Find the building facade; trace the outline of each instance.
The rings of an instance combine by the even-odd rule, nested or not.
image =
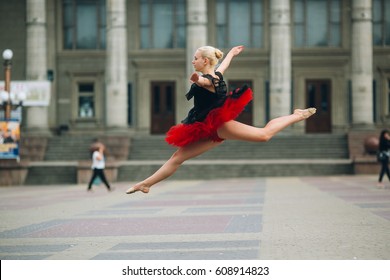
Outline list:
[[[73,133],[112,132],[135,134],[164,134],[171,125],[181,122],[192,105],[184,96],[190,86],[189,77],[193,70],[191,63],[194,51],[202,45],[213,45],[227,53],[232,46],[243,44],[247,49],[234,60],[225,77],[231,89],[246,83],[252,87],[255,97],[240,117],[240,121],[257,126],[263,126],[273,117],[288,114],[295,108],[317,107],[317,116],[294,125],[292,129],[298,133],[339,133],[355,128],[385,127],[390,121],[390,1],[384,0],[143,0],[0,0],[0,9],[6,17],[0,17],[0,49],[12,49],[14,53],[12,73],[12,81],[51,80],[51,98],[49,107],[23,107],[23,126],[24,132],[51,133],[63,128]]]

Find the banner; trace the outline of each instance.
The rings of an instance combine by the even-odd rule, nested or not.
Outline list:
[[[20,125],[19,121],[15,120],[8,121],[0,121],[0,159],[19,159],[20,132]]]
[[[23,101],[23,106],[49,106],[50,101],[51,89],[51,83],[48,81],[11,81],[11,93],[16,96],[20,93],[24,93],[26,98]],[[4,81],[0,81],[0,91],[4,91]]]

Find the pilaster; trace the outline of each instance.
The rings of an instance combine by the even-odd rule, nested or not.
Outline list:
[[[207,44],[207,38],[208,34],[207,25],[207,0],[201,0],[195,1],[191,0],[187,0],[187,24],[186,57],[186,76],[185,87],[187,91],[190,87],[189,78],[194,71],[192,63],[194,53],[198,48]],[[178,105],[177,107],[176,114],[177,115],[176,119],[181,120],[192,106],[192,102],[188,102],[182,95],[185,93],[179,92],[176,100]]]
[[[289,0],[273,0],[270,7],[271,11],[270,42],[270,117],[273,118],[283,115],[291,114],[291,49],[290,26],[290,13]]]
[[[373,124],[373,88],[372,83],[373,79],[373,75],[372,71],[373,67],[372,28],[372,21],[371,0],[352,0],[352,48],[351,52],[352,56],[351,61],[352,100],[352,125],[368,125]]]
[[[127,65],[128,61],[127,56],[128,52],[127,51],[126,4],[126,0],[107,0],[107,49],[106,72],[106,123],[108,128],[127,128],[127,107],[128,103],[127,96]]]
[[[46,14],[46,0],[26,0],[26,18],[27,30],[26,43],[27,47],[26,66],[26,76],[27,80],[47,80],[47,37]],[[49,129],[48,124],[48,107],[44,106],[39,106],[37,107],[27,107],[26,127],[28,131],[48,133]]]

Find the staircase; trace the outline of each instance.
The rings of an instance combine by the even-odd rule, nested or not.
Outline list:
[[[290,176],[324,175],[347,174],[353,173],[352,163],[348,154],[348,144],[346,135],[337,135],[326,134],[322,135],[278,135],[268,142],[264,143],[253,143],[238,141],[228,141],[198,157],[185,162],[171,178],[176,179],[205,179],[235,177]],[[163,137],[156,136],[133,138],[128,161],[122,163],[119,169],[118,181],[138,181],[150,175],[162,165],[176,149],[166,144]]]
[[[54,136],[48,139],[47,148],[43,161],[37,162],[30,162],[28,174],[25,183],[26,185],[49,184],[73,184],[77,182],[77,171],[78,161],[90,160],[89,146],[97,136],[62,135],[64,136]]]
[[[307,135],[282,135],[272,138],[269,142],[257,143],[238,141],[226,141],[217,147],[200,156],[199,159],[207,159],[211,160],[222,159],[246,159],[250,160],[269,159],[345,159],[349,157],[348,150],[347,135],[333,135],[327,134],[317,135],[309,134]],[[129,154],[129,160],[167,160],[177,148],[169,146],[164,140],[164,137],[156,136],[144,137],[133,138],[131,150]]]
[[[81,135],[65,135],[58,137],[58,136],[50,138],[48,143],[48,147],[45,156],[45,161],[69,161],[88,160],[92,159],[89,151],[89,147],[95,138],[98,138],[95,136]]]

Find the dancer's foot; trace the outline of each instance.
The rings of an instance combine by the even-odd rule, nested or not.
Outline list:
[[[306,119],[310,117],[316,113],[316,108],[309,108],[305,109],[296,109],[294,110],[294,114],[299,115],[302,119]]]
[[[150,188],[150,187],[147,186],[143,184],[138,184],[130,188],[126,191],[126,194],[132,194],[136,192],[140,191],[144,193],[148,193]]]

